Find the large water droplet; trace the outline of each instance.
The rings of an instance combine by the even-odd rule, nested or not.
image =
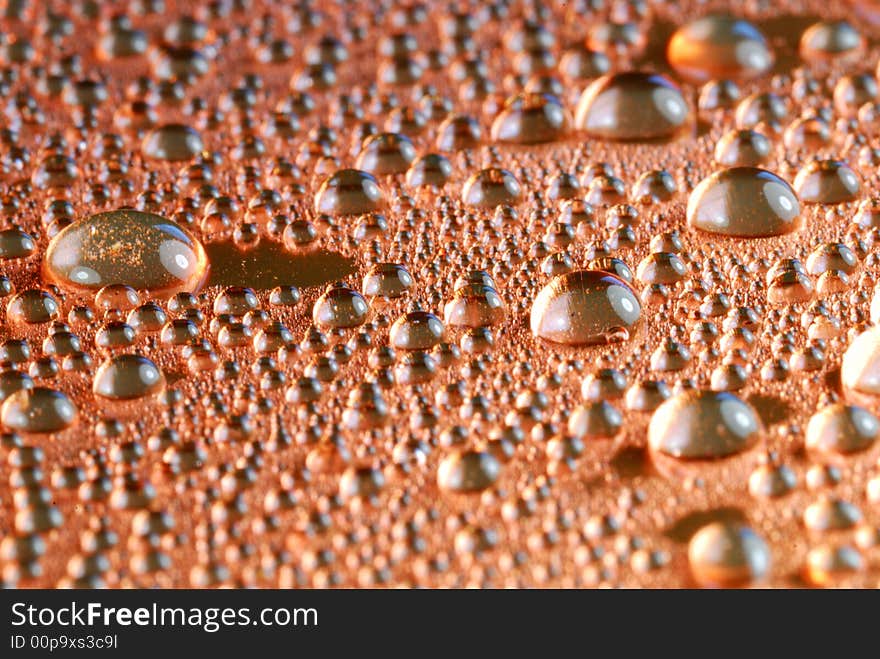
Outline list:
[[[794,187],[799,198],[805,203],[834,204],[852,201],[858,198],[860,190],[860,183],[859,178],[856,174],[845,162],[836,160],[813,160],[800,169],[794,181]]]
[[[367,172],[355,169],[343,169],[330,176],[322,182],[315,197],[315,212],[333,215],[358,215],[378,210],[384,206],[384,196],[374,176]]]
[[[689,196],[687,211],[687,218],[690,226],[712,233],[740,237],[765,237],[785,234],[796,230],[800,224],[800,207],[797,197],[789,184],[778,176],[766,170],[750,167],[736,167],[721,170],[702,180]]]
[[[875,403],[880,392],[880,326],[875,326],[856,336],[843,354],[841,369],[841,381],[847,394],[859,402],[863,402],[868,405]]]
[[[858,406],[837,403],[826,407],[813,415],[808,422],[805,443],[808,448],[824,452],[847,454],[861,451],[873,445],[880,430],[880,421],[868,411]]]
[[[470,450],[452,453],[440,462],[437,472],[437,484],[442,489],[457,492],[478,492],[491,486],[499,477],[501,468],[500,464],[491,452],[485,451]]]
[[[176,161],[184,161],[192,159],[201,152],[204,147],[200,134],[192,128],[182,124],[168,124],[153,129],[144,139],[142,145],[142,152],[145,157],[161,160]]]
[[[202,245],[189,231],[158,215],[126,209],[97,214],[78,221],[66,227],[53,238],[47,249],[44,262],[44,270],[47,276],[63,287],[81,290],[94,290],[109,285],[122,284],[159,294],[168,294],[181,290],[196,291],[205,279],[208,269],[208,261]]]
[[[713,79],[738,78],[751,78],[762,75],[772,66],[774,59],[764,37],[756,27],[747,21],[730,16],[720,15],[711,15],[697,19],[677,29],[671,38],[667,48],[667,58],[673,69],[682,77],[696,83],[702,83]]]
[[[43,387],[21,389],[10,395],[0,408],[0,422],[10,430],[32,433],[49,433],[63,430],[71,426],[76,419],[78,411],[76,406],[63,392]]]
[[[747,403],[731,393],[693,390],[680,393],[662,404],[652,415],[648,430],[648,443],[653,450],[679,459],[711,459],[725,457],[745,450],[756,441],[761,430],[761,424],[755,410]]]
[[[608,343],[628,337],[628,331],[639,319],[641,306],[636,295],[626,282],[610,274],[602,271],[580,270],[557,276],[540,291],[533,302],[530,321],[532,333],[536,336],[557,343],[569,345],[588,345]]]
[[[488,168],[479,171],[472,175],[465,183],[462,189],[462,200],[464,204],[479,208],[492,208],[502,205],[516,205],[522,200],[521,187],[518,181],[512,173],[500,168]]]
[[[836,57],[853,55],[859,52],[864,46],[864,40],[855,27],[845,20],[824,20],[811,25],[803,34],[800,40],[799,49],[801,56],[807,60],[822,60],[831,59]]]
[[[496,141],[519,144],[531,144],[554,141],[563,136],[568,129],[569,119],[561,101],[551,94],[521,93],[508,99],[493,123],[491,131],[492,138]]]
[[[365,298],[358,292],[342,283],[337,283],[329,286],[315,303],[313,310],[313,321],[317,327],[334,328],[350,328],[363,324],[369,311],[369,305]]]
[[[691,538],[688,548],[688,558],[693,577],[703,587],[733,587],[749,585],[764,578],[769,572],[771,561],[770,549],[765,541],[749,527],[739,524],[727,522],[715,522],[702,528]]]
[[[93,385],[93,392],[101,397],[117,400],[135,399],[158,393],[164,388],[165,379],[161,371],[151,360],[139,355],[124,354],[110,358],[101,365],[95,375]]]
[[[603,76],[587,87],[581,96],[576,110],[575,127],[597,137],[614,140],[643,140],[671,136],[687,122],[689,114],[689,108],[676,84],[661,74],[633,71]]]

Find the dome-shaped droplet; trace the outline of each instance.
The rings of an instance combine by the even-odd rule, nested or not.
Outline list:
[[[160,369],[150,360],[143,356],[130,354],[124,354],[112,357],[104,362],[98,369],[94,377],[93,386],[93,391],[96,395],[115,400],[123,400],[134,399],[158,393],[164,388],[165,379]]]
[[[453,297],[444,307],[444,321],[447,326],[454,327],[467,327],[476,328],[496,325],[503,320],[505,313],[505,305],[499,294],[491,286],[479,284],[470,284],[457,288]]]
[[[766,161],[771,154],[771,144],[768,138],[759,132],[749,129],[735,129],[722,136],[717,142],[714,153],[714,160],[720,165],[727,167],[755,167]]]
[[[445,327],[442,321],[435,315],[429,312],[421,310],[414,310],[398,318],[390,328],[389,337],[391,345],[395,348],[403,350],[427,350],[442,342],[445,335]]]
[[[715,522],[701,528],[691,539],[688,548],[688,558],[693,577],[702,587],[739,587],[749,585],[762,579],[769,573],[771,562],[770,550],[766,542],[749,527],[735,523]]]
[[[59,316],[59,305],[55,298],[47,292],[39,289],[28,289],[14,295],[7,304],[6,309],[7,319],[12,322],[34,324],[47,323]]]
[[[533,144],[553,141],[561,138],[568,131],[569,119],[560,100],[551,94],[521,93],[508,98],[493,124],[491,134],[494,141],[517,144]]]
[[[437,475],[437,483],[440,488],[454,492],[477,492],[485,489],[493,485],[500,475],[501,465],[495,456],[490,452],[486,451],[468,450],[453,453],[443,459],[438,466]]]
[[[364,297],[357,291],[340,282],[329,286],[325,292],[316,301],[313,310],[313,321],[317,327],[330,328],[350,328],[363,324],[369,311],[369,305]]]
[[[333,174],[322,182],[315,197],[315,212],[332,215],[358,215],[378,210],[384,206],[384,196],[375,177],[370,173],[355,169],[343,169]]]
[[[145,157],[159,160],[176,161],[185,161],[190,160],[199,154],[204,148],[202,138],[196,130],[183,124],[167,124],[153,129],[144,139],[142,145],[142,152]]]
[[[164,294],[182,290],[196,291],[206,278],[208,267],[207,257],[201,243],[189,231],[158,215],[125,209],[93,215],[67,226],[53,238],[47,249],[44,262],[44,271],[49,278],[61,286],[81,290],[96,290],[109,285],[122,284],[141,290]]]
[[[443,187],[451,178],[453,171],[453,166],[449,159],[442,155],[429,153],[415,160],[407,171],[406,180],[408,185],[415,188],[426,187]]]
[[[411,140],[404,135],[395,133],[380,133],[369,137],[365,140],[356,163],[357,168],[378,175],[384,175],[405,173],[416,156],[416,150]]]
[[[843,355],[841,367],[841,381],[847,394],[859,402],[864,401],[869,405],[877,400],[880,395],[880,326],[874,326],[855,337]]]
[[[581,96],[576,110],[575,127],[597,137],[614,140],[643,140],[671,136],[686,123],[689,115],[689,109],[678,86],[663,75],[635,71],[602,76],[587,87]]]
[[[641,308],[638,298],[628,284],[611,274],[602,271],[581,270],[558,275],[538,293],[532,305],[530,323],[532,332],[535,336],[557,343],[569,345],[586,345],[608,343],[628,338],[630,329],[639,319]]]
[[[824,20],[813,24],[801,36],[799,47],[801,57],[807,60],[823,60],[856,54],[864,47],[864,39],[855,27],[845,20]]]
[[[7,397],[0,409],[0,421],[7,428],[11,430],[30,433],[48,433],[60,431],[69,427],[75,422],[78,411],[76,405],[62,392],[44,387],[34,387],[19,390]]]
[[[29,234],[17,228],[0,230],[0,260],[24,258],[31,255],[36,250],[36,245],[33,237]]]
[[[762,75],[772,66],[774,59],[765,38],[755,26],[744,20],[724,15],[709,15],[690,22],[678,28],[671,38],[667,47],[667,60],[679,76],[693,82],[702,83],[714,79],[747,79]]]
[[[499,168],[488,168],[479,171],[472,175],[465,183],[462,189],[462,202],[467,205],[479,208],[492,208],[502,205],[516,205],[522,200],[521,186],[513,174],[506,170]]]
[[[844,162],[836,160],[813,160],[800,169],[794,181],[794,188],[799,199],[805,203],[834,204],[852,201],[858,198],[860,190],[860,184],[859,179],[855,172]]]
[[[681,392],[661,405],[652,415],[648,429],[648,441],[652,450],[681,459],[709,459],[720,458],[740,452],[750,447],[757,439],[761,430],[761,424],[756,412],[748,403],[728,392],[690,390]]]
[[[687,208],[687,219],[690,226],[707,232],[736,237],[765,237],[785,234],[797,229],[800,224],[800,207],[797,197],[789,184],[778,176],[766,170],[750,167],[736,167],[721,170],[702,180],[690,195]]]
[[[363,278],[362,289],[364,295],[370,297],[382,297],[391,299],[403,296],[414,285],[414,279],[408,270],[400,264],[388,263],[377,263],[370,268]]]
[[[823,452],[847,454],[864,450],[874,444],[880,431],[880,421],[869,411],[859,406],[837,403],[828,406],[813,415],[807,425],[805,443],[808,448]]]

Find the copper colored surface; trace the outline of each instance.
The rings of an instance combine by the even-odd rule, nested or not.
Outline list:
[[[874,2],[602,2],[353,3],[141,0],[125,3],[6,1],[0,25],[0,340],[0,582],[3,586],[168,587],[511,587],[876,586],[880,572],[880,422],[880,332],[854,340],[880,317],[875,294],[880,199],[877,68],[880,7]],[[107,249],[86,259],[118,279],[98,292],[44,277],[48,242],[73,221],[124,208],[149,212],[184,227],[203,244],[208,268],[187,274],[196,291],[135,290],[143,281],[167,281],[137,268],[166,257],[162,241],[121,232],[100,236]],[[712,48],[700,44],[701,26],[679,32],[669,66],[666,47],[678,27],[712,12],[734,12],[759,31],[725,37],[731,21],[714,24]],[[758,167],[773,174],[718,177],[724,186],[690,199],[700,182],[726,166]],[[583,270],[576,296],[550,285],[536,326],[531,305],[556,276]]]

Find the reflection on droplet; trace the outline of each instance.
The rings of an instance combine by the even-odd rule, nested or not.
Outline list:
[[[761,424],[756,412],[748,403],[728,392],[691,390],[682,392],[662,404],[652,415],[648,430],[648,443],[653,450],[679,459],[711,459],[724,457],[746,450],[757,440],[761,430]]]
[[[688,557],[692,575],[699,585],[706,587],[742,587],[758,582],[769,574],[771,563],[770,550],[766,542],[748,526],[726,522],[715,522],[702,528],[691,538],[688,548]]]
[[[204,147],[202,140],[198,132],[188,126],[180,124],[167,124],[154,129],[145,137],[141,148],[144,156],[158,160],[177,161],[185,161],[190,160],[199,154]]]
[[[95,290],[109,285],[122,284],[160,294],[167,294],[181,290],[197,290],[205,279],[208,269],[208,261],[203,246],[189,231],[158,215],[124,209],[94,215],[67,226],[52,239],[46,251],[44,269],[46,275],[61,286],[79,290]]]
[[[563,136],[568,128],[569,120],[560,100],[549,94],[521,93],[508,99],[493,123],[491,133],[494,141],[518,144],[531,144],[554,141]]]
[[[440,462],[437,472],[437,483],[440,488],[448,491],[465,493],[470,492],[478,492],[491,486],[498,479],[501,469],[501,465],[493,454],[487,451],[470,450],[452,453]]]
[[[93,383],[93,391],[96,395],[115,400],[124,400],[140,398],[158,393],[164,388],[165,379],[160,369],[150,360],[143,356],[130,354],[124,354],[110,358],[99,367],[95,375]]]
[[[355,169],[345,169],[336,172],[322,182],[315,196],[315,212],[333,215],[358,215],[378,210],[384,206],[384,196],[374,176],[367,172]]]
[[[744,20],[724,15],[709,15],[690,22],[676,30],[669,42],[667,49],[668,61],[677,74],[692,82],[701,83],[713,79],[746,79],[760,76],[772,66],[774,59],[765,38],[755,26]]]
[[[488,168],[479,171],[472,175],[465,183],[462,189],[462,200],[465,205],[480,208],[492,208],[502,205],[517,205],[522,199],[521,186],[513,174],[506,170],[499,168]]]
[[[626,282],[606,272],[586,270],[579,270],[557,276],[538,293],[532,305],[530,322],[532,332],[536,337],[567,345],[587,345],[608,343],[628,338],[630,330],[639,319],[641,308],[638,298]]]
[[[800,207],[797,197],[789,184],[778,176],[766,170],[750,167],[736,167],[721,170],[702,180],[689,196],[687,211],[687,218],[690,226],[712,233],[738,237],[763,237],[780,235],[794,231],[800,226]]]
[[[577,108],[574,127],[597,137],[614,140],[643,140],[671,136],[687,122],[689,115],[689,109],[678,86],[661,74],[633,71],[603,76],[588,86],[581,96]]]
[[[44,387],[34,387],[19,390],[8,397],[0,408],[0,421],[7,429],[29,433],[48,433],[60,431],[69,427],[75,422],[78,411],[76,405],[62,392]]]
[[[844,162],[836,160],[813,160],[800,169],[794,181],[794,187],[799,199],[805,203],[834,204],[852,201],[858,198],[860,190],[860,181],[855,172]]]

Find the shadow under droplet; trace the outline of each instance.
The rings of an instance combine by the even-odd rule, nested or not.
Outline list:
[[[245,251],[239,250],[232,242],[208,243],[206,250],[210,264],[210,271],[207,286],[244,286],[256,289],[269,289],[282,285],[293,285],[301,287],[315,286],[343,278],[354,272],[354,261],[338,253],[323,251],[295,255],[288,252],[278,243],[263,241],[255,248]]]
[[[751,396],[746,400],[754,407],[765,427],[768,427],[782,422],[791,416],[791,410],[786,402],[776,397],[765,395],[756,394]]]
[[[612,467],[622,479],[629,479],[652,474],[652,467],[650,461],[644,448],[635,446],[629,446],[621,449],[615,454],[610,463]]]
[[[691,538],[699,529],[713,522],[735,523],[746,523],[746,516],[742,509],[734,507],[724,507],[716,509],[697,511],[691,513],[681,518],[663,532],[665,536],[679,543],[689,542]]]

